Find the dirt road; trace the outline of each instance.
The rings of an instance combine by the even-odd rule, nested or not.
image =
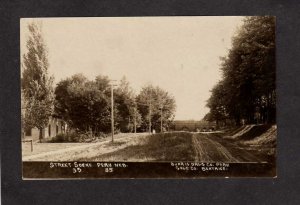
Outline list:
[[[195,133],[192,137],[192,141],[194,145],[195,153],[195,161],[210,162],[262,162],[263,160],[258,156],[252,153],[240,146],[238,146],[234,143],[233,143],[228,140],[218,137],[213,134],[203,134]]]

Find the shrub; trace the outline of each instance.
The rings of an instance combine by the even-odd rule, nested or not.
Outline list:
[[[57,135],[51,139],[50,140],[49,142],[53,143],[57,143],[72,142],[80,142],[80,135],[74,132],[70,132],[72,133],[61,133]]]
[[[72,132],[67,134],[68,138],[68,141],[71,142],[80,142],[81,137],[80,134],[79,134],[75,132]]]
[[[63,133],[61,133],[57,135],[53,138],[52,137],[52,141],[59,142],[65,142],[67,140],[67,136]]]
[[[63,143],[80,142],[91,142],[97,139],[105,138],[111,135],[101,132],[95,133],[95,134],[91,136],[90,133],[86,132],[82,133],[74,132],[70,132],[68,133],[61,133],[50,139],[45,139],[41,142],[59,143]]]

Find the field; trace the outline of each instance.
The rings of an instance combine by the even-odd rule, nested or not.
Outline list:
[[[141,161],[145,162],[146,161],[193,161],[195,155],[192,142],[192,134],[185,132],[179,132],[177,133],[169,133],[150,135],[140,138],[136,144],[128,146],[122,149],[117,150],[117,151],[90,158],[84,158],[79,160],[86,161],[84,160],[97,161],[135,161],[133,162]]]

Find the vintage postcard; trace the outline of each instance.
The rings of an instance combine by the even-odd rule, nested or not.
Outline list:
[[[22,135],[20,139],[22,146],[22,163],[23,179],[146,178],[195,178],[218,177],[276,177],[276,140],[277,136],[276,115],[276,103],[275,16],[200,16],[182,17],[169,17],[30,18],[20,18],[20,48]]]

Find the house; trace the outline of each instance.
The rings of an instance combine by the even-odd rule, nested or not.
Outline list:
[[[48,125],[43,129],[41,134],[42,138],[43,139],[55,137],[57,134],[64,133],[66,130],[66,123],[59,117],[55,115],[53,115],[49,117]],[[21,131],[22,133],[22,139],[31,139],[34,141],[38,141],[40,140],[39,135],[40,137],[40,131],[39,129],[35,127],[33,128],[23,129],[23,126]],[[22,116],[25,116],[25,107],[24,94],[22,90],[21,93],[21,110]]]
[[[202,131],[215,130],[216,128],[216,123],[212,122],[205,121],[203,120],[199,121],[189,120],[175,120],[173,123],[173,130],[176,131]]]
[[[64,133],[66,129],[66,125],[64,121],[60,118],[55,116],[51,116],[50,118],[49,116],[49,121],[48,126],[43,129],[41,135],[43,140],[44,139],[51,138],[56,136],[57,134]],[[41,139],[39,139],[40,134],[40,130],[37,128],[30,128],[24,131],[23,137],[26,139],[29,138],[33,139],[33,141],[37,141]]]

